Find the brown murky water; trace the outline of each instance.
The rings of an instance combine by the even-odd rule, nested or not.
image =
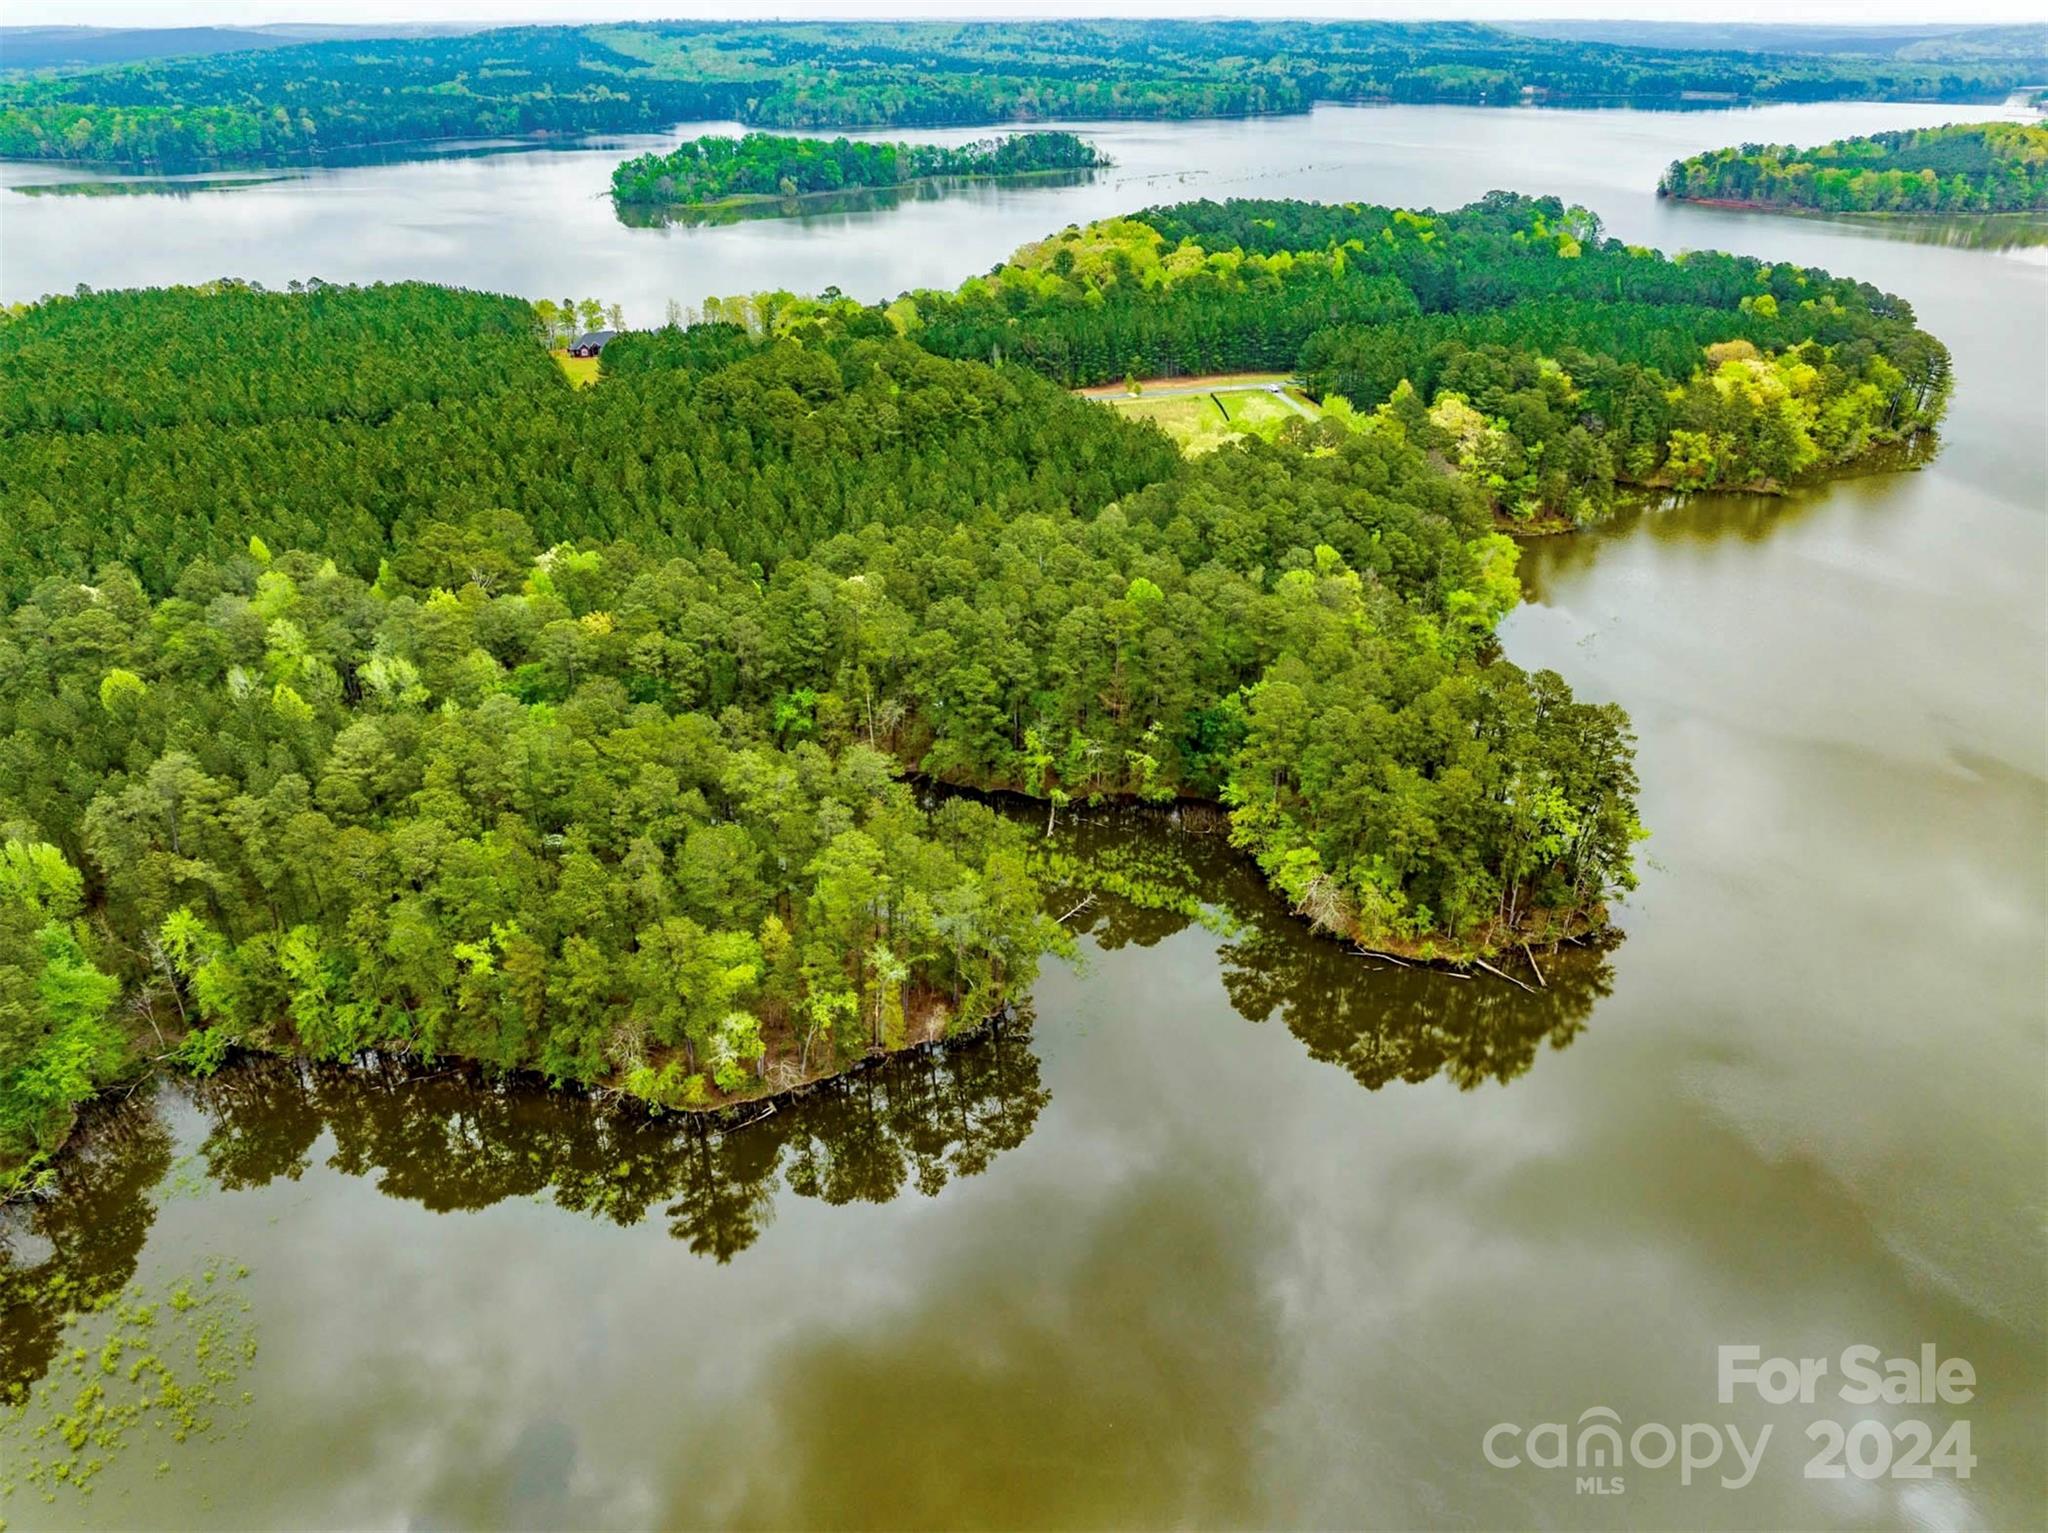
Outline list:
[[[1091,856],[1131,857],[1203,894],[1210,922],[1103,901],[1084,970],[1049,972],[1026,1022],[986,1044],[891,1067],[724,1136],[436,1075],[244,1070],[111,1113],[13,1254],[15,1282],[158,1294],[227,1263],[259,1349],[218,1386],[211,1430],[166,1446],[141,1425],[83,1495],[18,1484],[0,1514],[24,1526],[2032,1526],[2048,1494],[2048,1291],[2041,1216],[2048,1205],[2048,624],[2048,267],[2041,248],[1972,249],[1882,228],[1669,208],[1648,195],[1664,162],[1707,144],[1821,139],[1962,115],[1933,107],[1821,107],[1689,115],[1350,109],[1263,123],[1113,126],[1094,133],[1121,162],[1105,185],[975,192],[883,212],[695,231],[536,223],[544,205],[601,188],[611,152],[371,168],[184,200],[1,197],[0,294],[212,275],[433,276],[529,292],[589,288],[654,319],[662,301],[776,283],[868,293],[962,277],[1048,227],[1149,201],[1250,192],[1452,205],[1497,184],[1585,201],[1631,241],[1734,248],[1853,273],[1906,296],[1955,353],[1960,384],[1940,455],[1918,472],[1845,481],[1783,501],[1704,499],[1531,547],[1506,649],[1634,713],[1651,843],[1620,947],[1546,960],[1544,991],[1386,969],[1307,940],[1216,841],[1109,822],[1071,832]],[[1494,1425],[1579,1427],[1600,1406],[1622,1426],[1771,1435],[1746,1486],[1730,1446],[1714,1467],[1493,1465],[1483,1447]],[[0,1354],[17,1375],[46,1371],[37,1406],[0,1441],[0,1485],[41,1451],[22,1435],[71,1407],[71,1350],[101,1337],[75,1290],[8,1309]],[[1925,1343],[1974,1366],[1969,1402],[1855,1405],[1838,1398],[1845,1347],[1916,1358]],[[1717,1398],[1718,1346],[1831,1362],[1813,1403]],[[1967,1420],[1974,1466],[1913,1477],[1910,1419],[1937,1439]],[[1841,1478],[1808,1477],[1831,1420],[1863,1434]]]

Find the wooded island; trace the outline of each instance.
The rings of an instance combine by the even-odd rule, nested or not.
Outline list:
[[[612,197],[622,205],[699,208],[750,200],[771,201],[860,189],[882,189],[941,178],[994,178],[1106,167],[1110,159],[1073,133],[1047,131],[1007,135],[957,146],[800,138],[753,132],[742,137],[707,136],[688,141],[666,154],[647,154],[620,164],[612,174]]]

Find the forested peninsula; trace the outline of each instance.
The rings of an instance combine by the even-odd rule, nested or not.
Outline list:
[[[1889,49],[1842,54],[1658,48],[1522,34],[1469,22],[1033,21],[1026,23],[793,23],[677,22],[507,28],[463,35],[322,42],[28,76],[0,83],[0,156],[100,163],[159,173],[302,163],[445,139],[508,135],[656,132],[686,120],[734,119],[762,129],[901,127],[1099,118],[1184,118],[1306,111],[1317,102],[1631,102],[1639,104],[1846,99],[1991,101],[2048,76],[2048,54],[2036,29],[1961,29],[1951,38],[1902,37]]]
[[[1007,135],[956,146],[808,138],[752,133],[736,138],[712,135],[693,139],[664,154],[647,154],[621,163],[612,174],[612,197],[621,205],[701,208],[752,200],[771,201],[862,189],[882,189],[939,178],[994,178],[1106,167],[1110,158],[1073,133],[1048,131]]]
[[[1631,452],[1729,462],[1783,436],[1834,452],[1939,415],[1947,357],[1896,298],[1819,271],[1626,248],[1556,201],[1497,195],[1451,215],[1275,202],[1194,203],[1054,236],[959,290],[876,305],[775,293],[718,302],[706,321],[620,336],[594,388],[569,385],[527,301],[418,284],[264,290],[246,284],[50,297],[0,324],[0,1164],[17,1177],[61,1144],[78,1102],[147,1061],[209,1071],[234,1050],[460,1058],[679,1109],[736,1104],[980,1022],[1025,994],[1041,957],[1068,947],[1042,827],[1069,806],[1101,800],[1221,805],[1234,841],[1303,920],[1359,946],[1457,962],[1594,932],[1632,879],[1636,784],[1628,719],[1502,657],[1493,630],[1518,599],[1514,544],[1495,530],[1509,495],[1590,496]],[[1130,365],[1210,366],[1283,347],[1318,360],[1358,407],[1199,458],[1062,385]],[[997,813],[984,792],[1036,799],[1036,816]]]
[[[1746,207],[1832,213],[2003,213],[2048,211],[2048,124],[1988,122],[1892,132],[1839,140],[1806,151],[1789,145],[1749,144],[1701,154],[1673,163],[1659,183],[1660,196]]]
[[[1930,432],[1945,410],[1952,374],[1947,348],[1916,326],[1909,305],[1868,285],[1815,270],[1710,252],[1664,255],[1607,238],[1589,211],[1498,192],[1454,214],[1282,201],[1196,202],[1064,230],[954,291],[907,294],[887,312],[924,346],[947,356],[1019,360],[1069,386],[1236,371],[1294,372],[1324,407],[1315,439],[1390,430],[1455,470],[1511,529],[1586,526],[1631,490],[1774,489]],[[788,325],[817,307],[789,297],[772,321]]]

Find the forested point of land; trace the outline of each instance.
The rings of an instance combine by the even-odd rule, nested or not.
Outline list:
[[[671,23],[507,28],[463,35],[321,42],[17,78],[0,85],[0,156],[90,162],[169,172],[333,158],[375,146],[461,137],[658,131],[685,119],[734,119],[764,129],[901,127],[1085,118],[1185,118],[1304,111],[1320,100],[1484,103],[1613,101],[1677,105],[1697,101],[1994,100],[2048,76],[2048,39],[2021,28],[1990,43],[1834,54],[1657,48],[1524,35],[1473,23],[1035,21],[1028,23]]]
[[[666,154],[647,154],[621,163],[612,174],[612,197],[621,204],[700,206],[734,198],[787,198],[865,188],[888,188],[927,178],[1000,177],[1105,167],[1112,162],[1092,145],[1070,132],[1044,131],[1008,135],[956,146],[808,138],[752,133],[739,138],[711,135],[685,142]]]
[[[1224,805],[1234,841],[1302,918],[1353,943],[1451,960],[1592,931],[1633,879],[1635,769],[1627,717],[1500,657],[1493,630],[1519,599],[1514,545],[1495,528],[1526,501],[1578,511],[1624,473],[1734,482],[1933,424],[1947,391],[1946,354],[1896,298],[1820,271],[1627,248],[1558,201],[1497,194],[1451,215],[1279,202],[1191,203],[1055,235],[960,289],[876,305],[775,293],[714,303],[710,320],[615,339],[596,387],[574,389],[547,355],[547,318],[524,300],[413,283],[268,291],[246,284],[51,297],[0,321],[0,1159],[16,1176],[63,1141],[77,1103],[147,1054],[206,1072],[235,1050],[464,1058],[679,1109],[735,1102],[975,1023],[1023,994],[1042,956],[1070,942],[1046,898],[1075,872],[1048,862],[1038,824],[931,785],[1028,795],[1048,816],[1097,799]],[[1061,386],[1132,367],[1301,366],[1325,396],[1323,417],[1199,458]]]
[[[1659,194],[1676,198],[1837,213],[1999,213],[2048,210],[2048,124],[1992,122],[1898,131],[1839,140],[1806,151],[1789,145],[1750,144],[1708,152],[1672,164],[1659,184]]]
[[[1597,216],[1556,202],[1497,193],[1453,214],[1283,201],[1196,202],[1066,229],[955,291],[906,294],[885,312],[926,348],[951,356],[1022,361],[1071,388],[1139,378],[1238,372],[1294,372],[1324,407],[1318,424],[1278,416],[1264,429],[1283,438],[1329,442],[1357,432],[1392,431],[1456,471],[1511,528],[1587,525],[1631,488],[1772,490],[1930,431],[1943,413],[1952,381],[1949,355],[1898,298],[1826,272],[1716,253],[1663,254],[1604,237]],[[772,298],[772,323],[792,324],[807,311],[803,300]]]

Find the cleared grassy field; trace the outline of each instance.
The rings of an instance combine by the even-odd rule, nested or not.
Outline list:
[[[1113,408],[1132,418],[1151,420],[1162,428],[1186,452],[1191,454],[1211,450],[1241,434],[1207,394],[1151,398],[1125,398],[1108,401]]]
[[[588,387],[598,380],[600,369],[600,357],[571,357],[565,349],[555,349],[551,354],[571,382],[578,387]]]
[[[1280,397],[1266,392],[1220,393],[1216,395],[1232,423],[1247,426],[1293,417],[1302,413]],[[1303,401],[1311,416],[1316,413],[1314,406]]]
[[[1238,375],[1227,378],[1205,379],[1196,385],[1184,380],[1155,385],[1161,392],[1133,396],[1119,390],[1090,390],[1084,392],[1133,418],[1154,420],[1189,455],[1206,452],[1276,422],[1304,414],[1312,418],[1320,413],[1314,403],[1290,388],[1283,399],[1270,388],[1285,381],[1281,375]]]

